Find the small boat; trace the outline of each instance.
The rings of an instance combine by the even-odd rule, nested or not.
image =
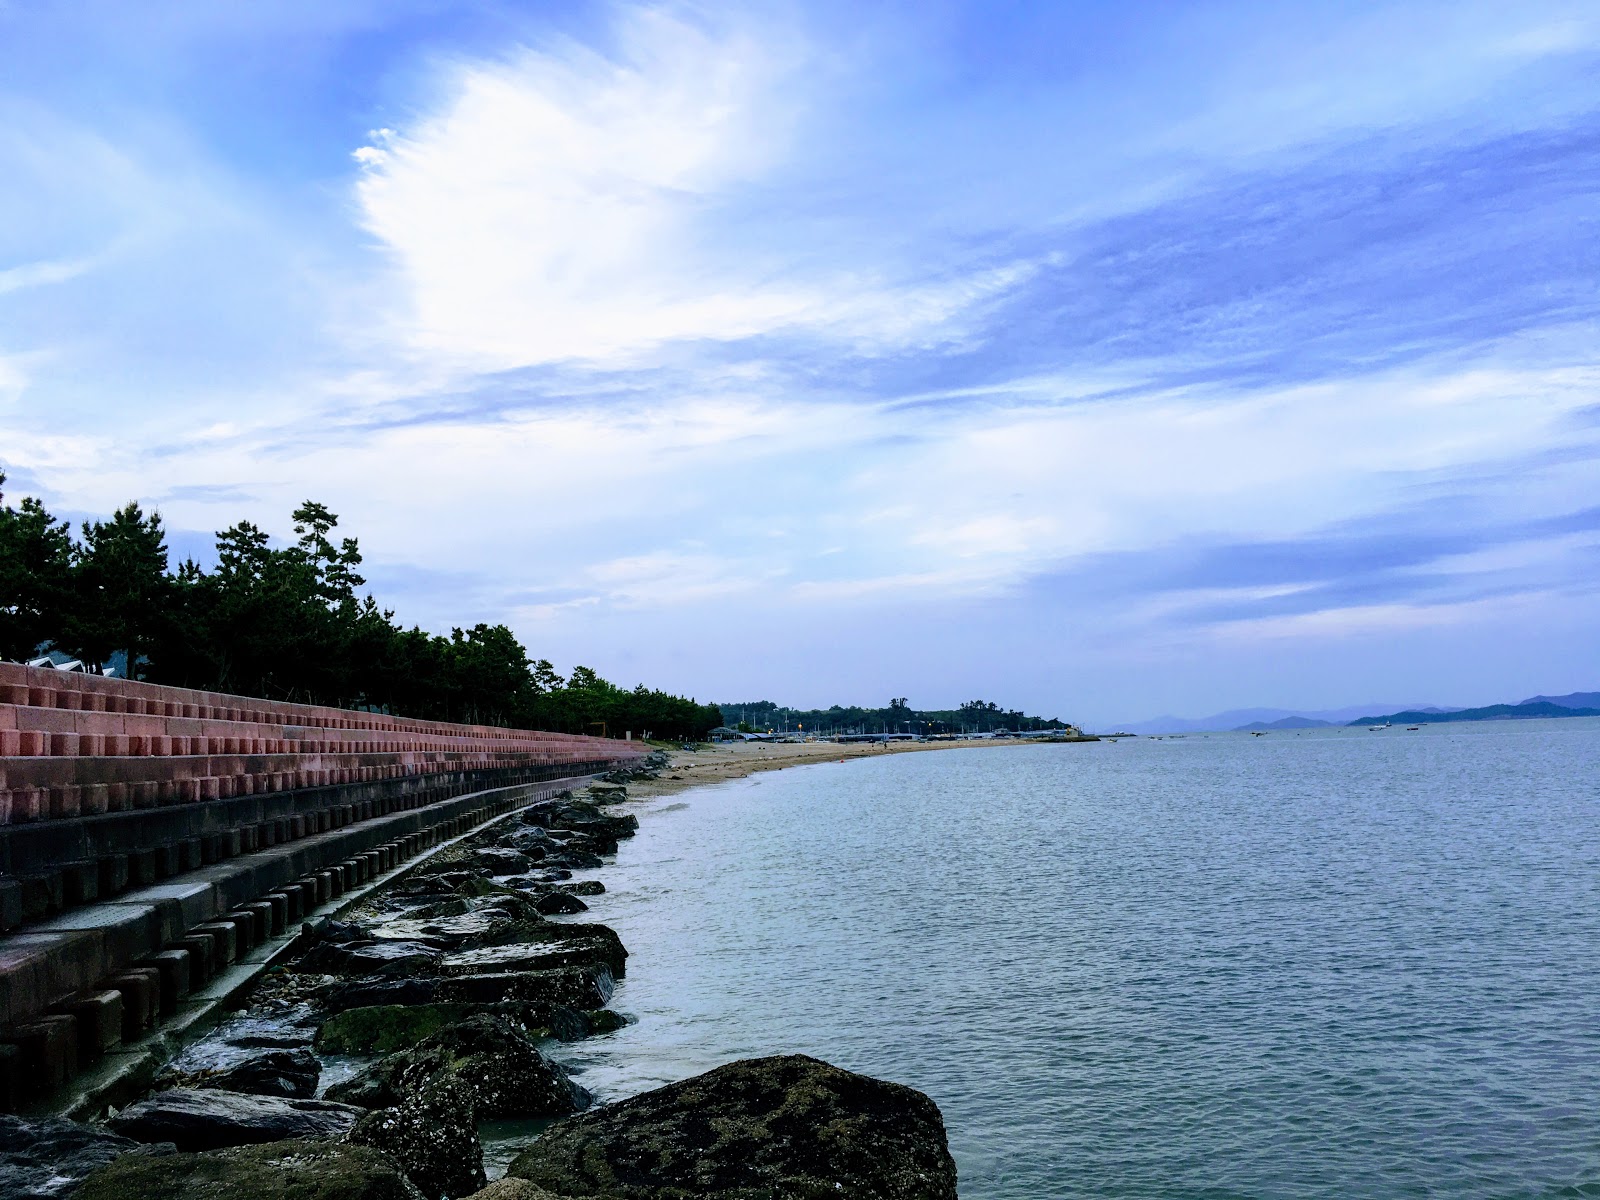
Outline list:
[[[1266,735],[1266,731],[1251,731],[1252,735],[1256,737],[1261,737]]]
[[[1414,725],[1406,727],[1408,731],[1418,731],[1420,728],[1420,726]]]

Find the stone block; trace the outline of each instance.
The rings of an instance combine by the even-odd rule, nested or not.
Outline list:
[[[158,971],[160,988],[160,1012],[164,1017],[176,1011],[179,1000],[190,992],[191,971],[188,951],[180,947],[161,951],[140,962],[137,966],[154,968]]]
[[[14,1113],[20,1110],[25,1099],[24,1077],[21,1048],[15,1044],[0,1042],[0,1112]]]
[[[117,1047],[121,1043],[123,1024],[123,1003],[120,991],[110,988],[82,994],[52,1010],[70,1016],[76,1021],[78,1037],[78,1059],[80,1063],[95,1061],[108,1051]]]
[[[122,998],[122,1041],[133,1042],[159,1020],[161,994],[159,972],[152,969],[131,968],[112,977],[107,985],[117,991]]]
[[[174,940],[171,948],[180,948],[188,951],[190,968],[190,990],[199,990],[213,977],[217,963],[213,938],[205,934],[190,934]]]
[[[291,921],[298,919],[298,912],[292,912],[290,898],[282,892],[274,892],[263,898],[272,905],[272,927],[274,936],[283,933]]]
[[[282,925],[274,922],[274,906],[268,901],[263,900],[250,903],[241,907],[240,912],[249,914],[253,920],[255,945],[264,942],[282,931]]]
[[[135,886],[152,886],[161,878],[160,869],[160,853],[154,849],[143,849],[132,852],[128,857],[130,882]]]
[[[100,857],[98,861],[99,880],[98,881],[99,891],[102,896],[111,896],[119,894],[127,888],[130,879],[129,856],[125,854],[113,854]]]
[[[99,863],[91,861],[81,861],[67,864],[62,868],[64,902],[68,905],[81,905],[91,903],[99,898]]]
[[[14,878],[0,877],[0,932],[17,928],[23,922],[23,891],[21,883]]]
[[[15,1027],[5,1040],[15,1045],[20,1053],[24,1095],[32,1097],[44,1096],[64,1086],[78,1073],[78,1033],[75,1018],[65,1015],[48,1015]]]
[[[192,934],[209,936],[213,943],[213,952],[212,961],[217,970],[236,961],[239,951],[236,929],[230,921],[211,921],[197,926],[192,930]]]
[[[42,875],[25,876],[21,878],[23,918],[25,923],[40,920],[61,910],[64,899],[64,884],[60,872],[50,872]]]

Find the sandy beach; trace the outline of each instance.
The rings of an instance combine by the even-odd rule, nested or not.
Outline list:
[[[670,764],[655,780],[635,779],[627,784],[629,797],[642,798],[671,794],[702,785],[809,763],[879,757],[889,754],[915,753],[960,748],[993,748],[1005,746],[1053,744],[1044,742],[1010,738],[1006,739],[966,739],[955,741],[835,744],[831,743],[714,743],[699,751],[672,750]]]

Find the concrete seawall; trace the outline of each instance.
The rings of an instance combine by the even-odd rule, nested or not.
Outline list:
[[[0,663],[0,1032],[0,1109],[13,1110],[66,1083],[80,1066],[151,1027],[185,992],[311,908],[484,819],[640,756],[642,748],[616,740],[404,719],[364,712],[271,702]]]

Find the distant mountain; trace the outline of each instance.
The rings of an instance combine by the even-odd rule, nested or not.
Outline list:
[[[1562,696],[1535,696],[1520,702],[1522,705],[1546,703],[1565,708],[1581,708],[1600,709],[1600,692],[1575,692]]]
[[[1329,710],[1287,710],[1279,708],[1251,708],[1231,710],[1196,719],[1167,715],[1144,721],[1103,726],[1104,728],[1139,734],[1185,733],[1235,730],[1245,725],[1266,724],[1290,718],[1300,718],[1340,725],[1364,713],[1394,709],[1424,709],[1422,704],[1364,704]]]
[[[1546,701],[1539,701],[1514,705],[1502,704],[1444,712],[1421,709],[1396,712],[1377,716],[1367,716],[1348,723],[1354,726],[1382,723],[1409,724],[1588,716],[1600,716],[1600,707],[1571,707]]]
[[[1271,722],[1254,722],[1236,727],[1235,731],[1246,731],[1259,732],[1281,730],[1296,730],[1333,727],[1335,723],[1330,721],[1294,716]]]

